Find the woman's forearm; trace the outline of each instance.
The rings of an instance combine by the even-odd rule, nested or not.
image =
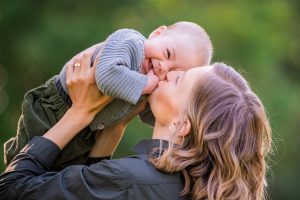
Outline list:
[[[90,123],[97,113],[101,111],[106,105],[112,101],[112,97],[105,96],[99,91],[95,82],[95,72],[96,66],[91,67],[91,58],[96,48],[90,48],[75,57],[67,63],[66,74],[66,83],[68,87],[69,95],[72,101],[72,106],[65,114],[60,121],[47,132],[43,136],[58,145],[60,149],[63,149],[72,139],[76,134]]]
[[[76,110],[72,108],[70,108],[56,125],[52,127],[52,128],[42,136],[50,140],[60,147],[60,149],[63,149],[66,145],[66,144],[70,142],[75,135],[89,124],[91,120],[92,116],[88,116],[90,115],[86,113],[80,113]]]

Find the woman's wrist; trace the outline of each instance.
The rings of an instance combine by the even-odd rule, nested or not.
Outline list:
[[[79,124],[77,125],[79,126],[83,126],[83,128],[90,124],[93,119],[95,116],[95,114],[84,109],[78,108],[76,108],[72,106],[67,112],[69,116],[73,119],[73,123]]]

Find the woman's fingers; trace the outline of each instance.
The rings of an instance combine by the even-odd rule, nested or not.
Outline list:
[[[92,59],[93,54],[96,52],[97,48],[99,48],[99,47],[98,43],[97,45],[94,45],[83,51],[79,53],[75,56],[66,64],[67,66],[71,65],[72,71],[72,79],[83,78],[83,76],[86,76],[90,71]],[[68,74],[71,75],[70,70]],[[69,77],[70,79],[70,76]]]
[[[80,55],[75,58],[75,62],[73,66],[74,75],[73,77],[77,79],[79,77],[82,66],[82,56]]]
[[[73,67],[70,62],[68,64],[67,62],[66,69],[66,84],[69,85],[73,75]]]
[[[87,74],[87,78],[92,82],[95,82],[95,68],[91,66],[92,62],[92,58],[94,54],[99,46],[95,45],[85,50],[82,54],[82,67],[81,69],[83,73],[81,74],[86,77]],[[98,62],[94,62],[93,65],[96,65],[94,64]]]
[[[84,72],[88,72],[90,70],[91,64],[91,60],[94,50],[93,48],[89,48],[86,52],[83,53],[82,58],[82,69]]]
[[[96,67],[97,66],[93,65],[90,70],[90,75],[92,79],[92,82],[95,82],[95,79]]]
[[[68,60],[68,63],[66,65],[66,84],[70,86],[71,83],[74,78],[77,78],[75,77],[74,76],[74,66],[76,62],[76,60],[78,56],[73,57],[69,62]]]
[[[95,76],[96,70],[96,66],[99,61],[99,56],[96,56],[95,61],[94,59],[93,66],[91,68],[91,73],[92,77],[94,77],[96,77]],[[100,45],[98,44],[93,46],[94,48],[94,52],[98,51],[99,52]],[[94,79],[95,82],[95,78]]]

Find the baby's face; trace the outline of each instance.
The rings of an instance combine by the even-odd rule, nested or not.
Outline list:
[[[142,73],[147,74],[149,70],[153,69],[154,73],[158,76],[160,80],[165,80],[168,72],[172,70],[187,70],[193,67],[197,67],[200,62],[200,56],[197,55],[197,49],[198,49],[192,39],[186,35],[179,34],[175,33],[169,33],[167,34],[161,34],[157,36],[147,39],[144,46],[145,58],[142,65]]]

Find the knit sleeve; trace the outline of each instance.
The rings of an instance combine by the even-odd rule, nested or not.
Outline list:
[[[127,34],[128,29],[127,29],[123,31],[118,31],[108,38],[103,47],[98,63],[96,67],[96,82],[99,89],[106,95],[111,96],[115,98],[121,99],[133,104],[137,103],[147,82],[147,78],[146,75],[139,73],[141,63],[142,63],[144,52],[143,43],[143,39],[138,35],[135,32]]]

